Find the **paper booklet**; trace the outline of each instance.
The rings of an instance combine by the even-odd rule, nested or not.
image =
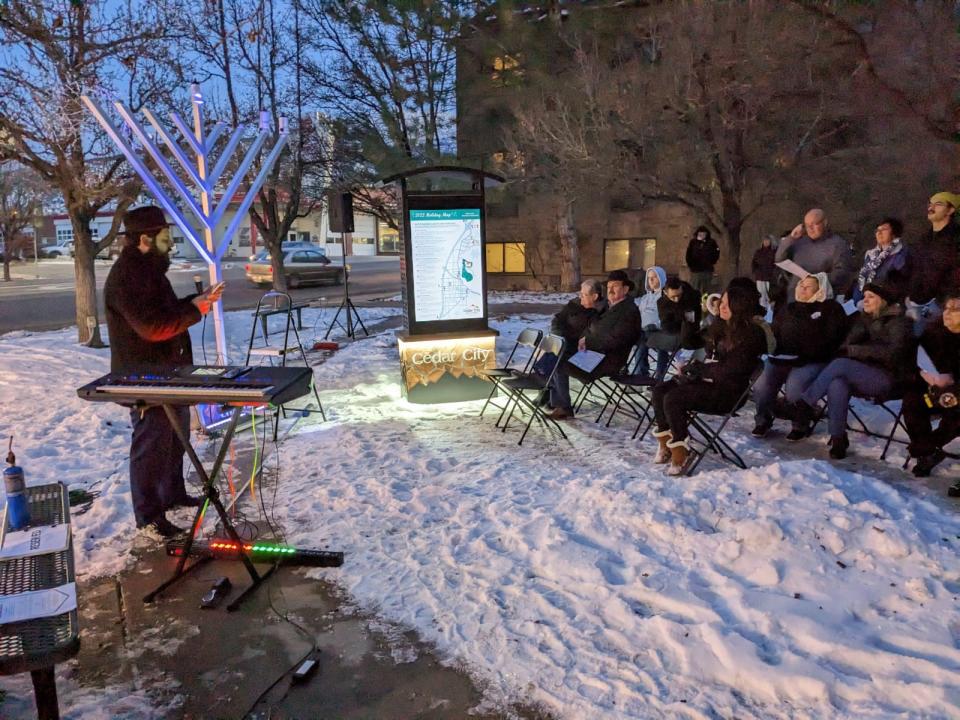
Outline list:
[[[576,353],[570,357],[568,361],[575,366],[589,373],[593,371],[604,359],[605,355],[591,350],[583,350]]]
[[[776,263],[776,266],[787,272],[792,274],[802,279],[810,275],[811,274],[793,261],[789,259]]]
[[[945,376],[936,367],[932,360],[922,346],[918,346],[917,351],[917,367],[922,371],[939,378]]]
[[[843,303],[842,306],[845,312],[848,316],[858,312],[858,307],[856,302],[852,298]]]
[[[0,560],[64,551],[68,547],[70,527],[66,522],[56,525],[31,527],[21,531],[7,531],[3,537],[0,549]]]
[[[76,590],[76,584],[72,582],[59,587],[4,596],[0,596],[0,624],[17,622],[60,615],[77,609]]]

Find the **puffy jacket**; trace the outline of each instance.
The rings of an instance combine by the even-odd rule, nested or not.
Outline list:
[[[646,329],[651,326],[660,328],[660,321],[657,304],[662,294],[662,290],[667,280],[667,275],[663,268],[658,266],[653,266],[644,273],[644,287],[645,293],[638,298],[636,302],[641,314],[642,328]],[[647,275],[651,271],[655,272],[660,281],[660,289],[654,291],[650,287]]]
[[[188,365],[193,363],[191,340],[187,329],[201,319],[201,314],[191,301],[195,294],[182,298],[177,297],[166,275],[166,262],[154,254],[144,254],[134,245],[123,250],[111,269],[104,286],[104,295],[111,352],[111,370],[115,372],[139,366],[157,365],[172,366]]]
[[[709,230],[706,230],[707,236],[703,241],[699,240],[695,237],[690,240],[686,252],[685,258],[687,266],[691,272],[712,272],[720,256],[720,251],[716,242],[710,235]]]
[[[912,330],[912,322],[904,315],[899,305],[893,305],[888,307],[876,318],[861,312],[854,315],[850,329],[838,353],[890,372],[898,383],[910,380],[915,375],[916,361],[915,357],[916,343]]]
[[[619,372],[625,363],[632,348],[637,341],[641,331],[639,311],[635,303],[625,299],[609,308],[591,321],[583,335],[587,349],[605,354],[605,358],[591,375],[597,377]]]
[[[833,299],[815,302],[796,302],[781,306],[774,316],[773,328],[776,339],[776,354],[781,355],[795,355],[799,358],[789,364],[802,365],[809,363],[826,362],[836,356],[837,351],[846,338],[850,324],[849,319],[842,306]]]
[[[702,311],[701,300],[696,290],[688,283],[682,282],[683,293],[677,302],[670,300],[666,295],[662,295],[657,304],[661,330],[672,335],[678,335],[680,339],[680,346],[685,349],[697,349],[703,347],[703,339],[700,333],[700,322]],[[692,313],[691,319],[687,319],[688,313]]]

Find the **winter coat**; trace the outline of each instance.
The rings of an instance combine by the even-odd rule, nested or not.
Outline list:
[[[552,319],[550,332],[563,337],[566,342],[564,355],[568,356],[576,352],[579,339],[584,336],[587,326],[599,313],[597,308],[584,308],[576,298],[569,301]]]
[[[762,246],[756,250],[753,256],[751,265],[754,281],[772,282],[775,280],[778,270],[775,263],[776,248],[772,245],[766,247]]]
[[[712,381],[713,386],[722,388],[732,405],[746,389],[755,371],[759,366],[761,356],[767,352],[767,342],[763,330],[755,323],[749,323],[742,332],[736,332],[728,322],[718,318],[708,331],[707,345],[709,358],[717,361],[705,363],[702,378]]]
[[[789,237],[783,238],[775,254],[776,263],[790,259],[809,273],[825,272],[837,294],[847,294],[854,282],[854,259],[847,242],[835,234],[814,241],[805,235],[795,241]],[[800,278],[790,273],[788,292],[788,298],[793,298],[796,285]]]
[[[638,298],[636,302],[641,314],[642,328],[646,329],[651,326],[658,328],[660,327],[660,319],[657,307],[657,304],[662,295],[662,291],[667,279],[666,273],[662,267],[657,266],[653,266],[644,273],[644,286],[645,294]],[[660,281],[660,289],[655,291],[650,288],[647,275],[650,270],[655,272]]]
[[[640,321],[640,313],[635,303],[625,299],[609,308],[591,321],[584,334],[586,348],[604,354],[605,358],[592,373],[592,378],[619,372],[627,360],[632,348],[639,338],[641,330]]]
[[[911,245],[913,271],[912,269],[909,286],[909,298],[915,303],[924,304],[935,298],[944,289],[953,285],[960,285],[960,224],[953,221],[936,233],[931,228],[923,239]]]
[[[863,265],[858,273],[858,280],[854,287],[852,298],[858,304],[863,298],[863,286],[867,283],[873,282],[888,287],[895,292],[902,298],[906,295],[908,290],[909,276],[912,271],[912,266],[909,248],[898,241],[894,246],[892,252],[876,269],[872,277],[866,275],[863,269],[874,255],[880,252],[879,246],[870,249],[865,252]]]
[[[178,299],[166,275],[166,264],[156,254],[144,254],[134,245],[124,249],[109,272],[104,288],[104,297],[111,352],[111,371],[116,372],[143,366],[179,366],[193,364],[191,340],[187,329],[201,319],[201,314],[191,301],[194,295]]]
[[[776,354],[781,355],[796,355],[797,359],[785,364],[800,366],[810,363],[824,363],[836,356],[837,351],[846,338],[850,322],[842,306],[833,299],[823,301],[790,303],[779,308],[773,319],[773,328],[776,339]]]
[[[875,318],[861,312],[854,315],[850,329],[839,351],[840,355],[886,370],[891,373],[896,383],[908,382],[914,375],[916,366],[915,354],[917,341],[913,338],[912,323],[903,313],[899,304],[887,307],[879,316]]]
[[[921,337],[919,343],[924,349],[940,374],[949,374],[953,376],[954,380],[960,382],[960,333],[952,333],[940,322],[926,329]]]
[[[702,305],[698,292],[688,283],[682,282],[683,291],[681,296],[677,302],[671,301],[666,295],[662,295],[657,304],[660,321],[661,332],[679,336],[681,347],[685,349],[697,349],[703,347],[703,339],[700,333],[700,321],[702,313]],[[692,320],[688,320],[686,316],[692,311]]]
[[[720,250],[716,242],[710,235],[709,231],[707,231],[707,236],[703,241],[699,240],[695,237],[691,239],[688,245],[685,258],[687,266],[691,272],[713,272],[715,266],[720,256]]]

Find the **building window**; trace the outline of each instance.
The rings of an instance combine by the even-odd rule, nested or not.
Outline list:
[[[488,273],[526,273],[525,250],[525,242],[517,243],[486,243],[486,268]]]
[[[628,238],[626,239],[608,239],[604,241],[604,272],[620,269],[639,269],[648,268],[656,264],[656,238]]]
[[[56,232],[56,236],[57,244],[62,244],[66,242],[73,241],[74,236],[72,227],[69,226],[65,227],[57,227]]]
[[[251,231],[249,226],[239,228],[238,241],[238,247],[251,247]],[[178,242],[182,242],[182,238],[176,241]]]
[[[398,254],[400,251],[400,239],[398,230],[381,221],[378,224],[378,254]]]

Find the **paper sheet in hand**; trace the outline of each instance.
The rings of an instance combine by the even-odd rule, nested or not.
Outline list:
[[[791,260],[789,259],[776,263],[776,266],[787,272],[788,272],[802,279],[810,275],[810,273],[805,270],[800,266]]]
[[[9,531],[4,535],[2,545],[0,549],[0,560],[62,551],[67,548],[69,536],[69,524],[63,523],[57,525],[32,527],[21,531]]]
[[[917,367],[921,370],[931,375],[940,376],[941,374],[934,364],[932,360],[922,346],[918,346],[917,353]]]
[[[69,583],[58,587],[44,590],[21,593],[0,597],[0,624],[3,624],[59,615],[72,611],[77,608],[76,595],[76,583]]]
[[[842,304],[843,309],[848,316],[853,314],[858,311],[857,303],[852,299],[850,299]]]
[[[569,358],[569,362],[579,368],[589,373],[593,371],[600,363],[605,358],[604,354],[589,350],[579,351]]]

